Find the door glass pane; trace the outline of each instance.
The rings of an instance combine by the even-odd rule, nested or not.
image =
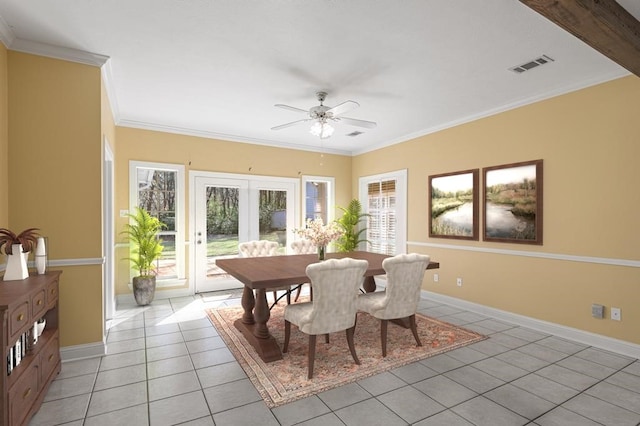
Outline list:
[[[328,186],[327,182],[317,181],[311,181],[306,183],[305,210],[305,216],[304,220],[321,218],[325,224],[328,223]]]
[[[277,241],[279,244],[278,254],[285,254],[286,250],[286,238],[287,200],[287,192],[283,190],[259,190],[259,240]]]
[[[226,273],[215,265],[215,258],[222,257],[234,257],[238,255],[238,245],[239,241],[238,230],[239,196],[239,189],[230,187],[218,187],[210,186],[206,188],[206,230],[207,252],[207,278],[228,278]]]

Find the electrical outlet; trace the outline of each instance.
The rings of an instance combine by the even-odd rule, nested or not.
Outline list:
[[[457,281],[456,282],[458,287],[462,286],[463,283],[463,279],[461,278],[457,278]]]
[[[129,212],[128,210],[120,210],[120,217],[127,217],[127,216]]]
[[[434,275],[433,273],[433,281],[437,283],[438,281],[439,283],[439,274],[435,273]]]
[[[610,315],[612,320],[621,321],[621,309],[619,308],[612,307],[610,311]]]

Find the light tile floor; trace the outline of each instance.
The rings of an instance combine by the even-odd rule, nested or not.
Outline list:
[[[640,361],[445,305],[423,300],[419,308],[422,313],[487,334],[489,339],[273,409],[269,410],[204,313],[204,308],[239,304],[238,291],[155,301],[149,307],[120,306],[108,333],[108,356],[64,363],[59,377],[53,382],[42,406],[29,425],[217,425],[385,425],[469,425],[488,426],[537,425],[541,426],[640,425]]]

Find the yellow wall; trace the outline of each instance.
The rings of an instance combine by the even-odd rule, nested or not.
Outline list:
[[[101,81],[101,125],[103,140],[106,138],[109,144],[109,146],[112,152],[115,156],[115,133],[116,129],[114,121],[113,112],[111,108],[110,101],[103,81]]]
[[[303,151],[224,141],[174,134],[122,127],[116,127],[116,212],[129,209],[129,161],[134,160],[177,164],[185,166],[186,193],[185,204],[185,218],[188,218],[189,195],[188,180],[189,171],[205,171],[251,175],[298,178],[302,175],[329,176],[335,177],[336,193],[336,205],[346,206],[350,200],[351,166],[351,157]],[[117,269],[116,280],[116,294],[132,293],[128,288],[129,272],[127,261],[120,260],[128,256],[127,247],[121,244],[116,252]],[[127,219],[117,217],[115,230],[122,230]],[[185,261],[188,266],[188,249]],[[119,234],[118,241],[123,241]]]
[[[7,65],[7,50],[4,45],[0,42],[0,227],[8,227],[8,162],[8,94],[7,90],[8,86]],[[4,257],[0,255],[0,261],[4,262]]]
[[[640,193],[636,186],[640,179],[640,168],[637,164],[640,154],[640,78],[631,76],[499,114],[353,158],[354,194],[358,177],[404,168],[408,168],[408,232],[409,250],[428,254],[441,263],[438,283],[434,283],[431,272],[427,274],[424,289],[507,311],[640,344],[638,329],[640,322],[640,268],[538,258],[427,246],[420,244],[442,244],[490,250],[494,249],[615,259],[638,260]],[[428,175],[430,175],[537,159],[544,159],[544,245],[536,246],[428,238]],[[591,303],[622,308],[622,322],[591,318]],[[456,287],[456,277],[463,277],[463,287]]]
[[[98,259],[102,258],[101,211],[101,82],[100,68],[16,52],[8,51],[9,121],[9,183],[9,223],[12,229],[19,231],[34,226],[41,229],[41,234],[49,237],[49,257],[51,261],[64,260],[70,264],[87,259]],[[102,264],[55,268],[63,270],[60,285],[60,333],[62,347],[102,341]]]

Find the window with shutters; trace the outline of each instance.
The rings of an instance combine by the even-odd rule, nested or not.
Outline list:
[[[386,174],[360,178],[360,199],[364,209],[368,215],[367,228],[368,251],[389,255],[393,255],[406,252],[406,170]]]

